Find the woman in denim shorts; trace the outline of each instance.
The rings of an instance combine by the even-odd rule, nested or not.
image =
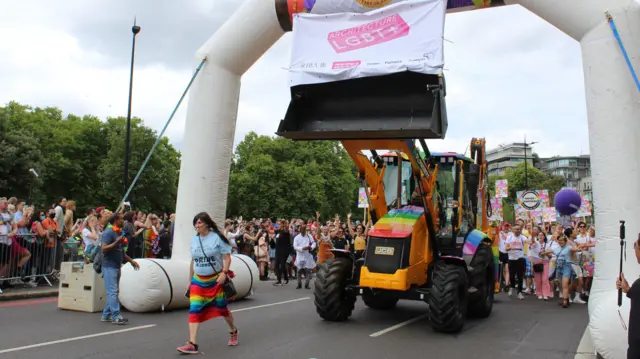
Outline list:
[[[561,284],[562,292],[561,300],[560,304],[566,309],[569,305],[569,286],[573,271],[571,265],[571,257],[573,252],[579,251],[579,249],[568,244],[566,236],[561,236],[556,239],[558,246],[552,250],[545,252],[545,254],[552,254],[556,256],[556,265],[555,269],[556,277]]]

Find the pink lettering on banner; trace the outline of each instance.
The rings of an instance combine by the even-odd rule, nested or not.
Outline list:
[[[340,69],[346,69],[356,67],[360,65],[361,61],[359,60],[355,60],[357,61],[343,61],[335,62],[331,65],[333,70]]]
[[[328,34],[328,41],[337,53],[343,53],[377,45],[403,37],[408,35],[410,30],[409,26],[398,13],[376,21],[351,28],[332,32]]]

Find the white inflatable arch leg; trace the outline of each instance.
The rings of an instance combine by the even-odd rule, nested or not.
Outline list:
[[[597,352],[606,359],[626,359],[627,333],[623,330],[617,311],[617,294],[615,282],[619,269],[619,220],[627,220],[627,259],[624,271],[630,281],[636,279],[640,271],[633,252],[632,244],[640,230],[640,116],[640,95],[605,16],[605,11],[609,12],[613,17],[626,49],[636,71],[640,71],[640,3],[634,0],[509,0],[520,4],[580,42],[582,51],[588,119],[596,225],[599,241],[596,248],[596,271],[590,295],[589,305],[590,321],[589,327]],[[622,314],[626,322],[629,315],[629,302],[625,297]]]
[[[183,157],[178,190],[177,213],[172,260],[139,259],[141,270],[136,272],[128,265],[123,268],[119,297],[123,306],[132,312],[144,312],[160,310],[164,305],[165,309],[188,307],[188,302],[184,297],[188,282],[191,237],[195,234],[192,222],[193,216],[202,211],[208,212],[222,230],[224,224],[230,166],[239,97],[241,75],[284,34],[276,15],[274,0],[246,0],[240,8],[197,52],[195,61],[198,65],[205,56],[208,60],[193,85],[190,93],[184,139]],[[236,274],[234,281],[240,299],[251,294],[253,284],[259,280],[258,268],[250,258],[242,255],[233,255],[231,268]]]
[[[189,269],[190,261],[181,260],[139,259],[140,271],[135,271],[131,265],[124,266],[122,270],[119,299],[123,307],[132,312],[153,312],[157,311],[184,308],[189,307],[189,301],[184,295],[188,287],[189,281]],[[237,299],[241,299],[250,295],[259,279],[259,272],[256,263],[250,258],[244,255],[233,254],[230,269],[236,276],[233,281],[237,291]]]

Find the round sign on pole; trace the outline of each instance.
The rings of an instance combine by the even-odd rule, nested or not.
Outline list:
[[[531,191],[524,191],[521,196],[521,199],[522,207],[528,210],[534,210],[538,208],[540,206],[541,202],[540,196],[538,195],[537,191],[533,191],[529,190]]]

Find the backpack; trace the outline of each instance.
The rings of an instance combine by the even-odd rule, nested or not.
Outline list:
[[[102,274],[102,270],[103,254],[101,248],[98,247],[98,251],[94,257],[93,260],[93,267],[94,271],[98,274]]]

